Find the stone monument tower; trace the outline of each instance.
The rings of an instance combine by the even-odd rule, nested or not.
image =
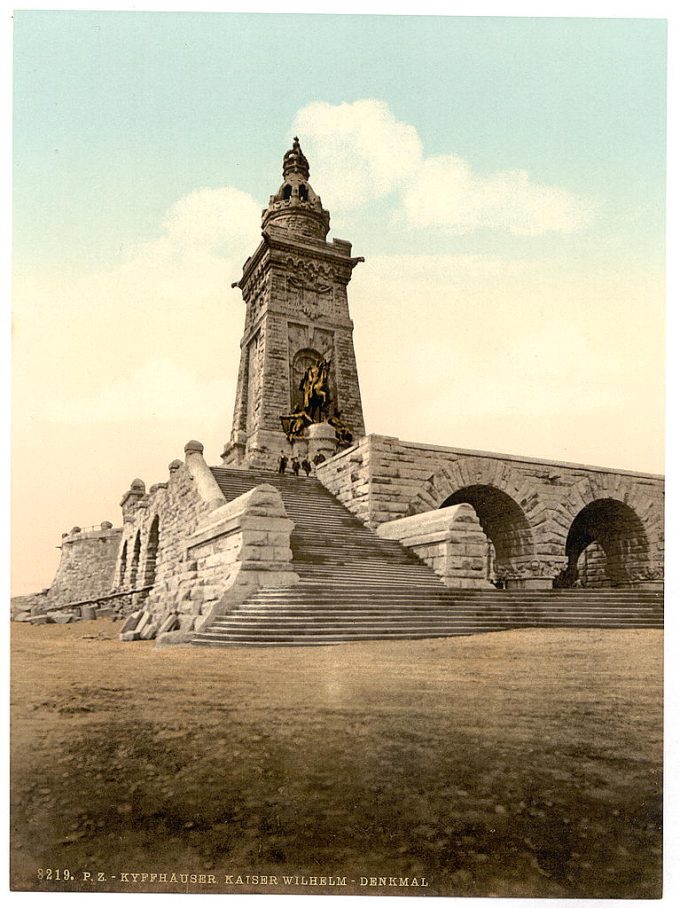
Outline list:
[[[232,286],[240,288],[246,305],[245,329],[241,342],[241,355],[231,437],[221,457],[225,466],[274,467],[282,450],[311,458],[320,451],[326,456],[365,432],[346,290],[355,265],[364,259],[351,256],[351,243],[336,239],[326,242],[331,218],[309,183],[309,166],[297,138],[283,159],[283,183],[262,214],[262,242],[244,265],[242,278]]]

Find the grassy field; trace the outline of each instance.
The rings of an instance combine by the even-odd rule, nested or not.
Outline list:
[[[661,874],[662,636],[660,631],[540,630],[423,641],[362,643],[336,647],[255,649],[154,648],[153,643],[118,644],[117,625],[104,620],[73,625],[12,626],[12,887],[19,890],[191,891],[480,896],[659,897]],[[132,880],[131,873],[178,874],[177,882]],[[345,878],[345,886],[309,885],[314,878]],[[246,883],[245,876],[276,876],[276,883]],[[180,879],[185,873],[205,874],[204,882]],[[427,882],[427,888],[405,887],[405,881]],[[298,885],[284,883],[285,876],[298,876]]]

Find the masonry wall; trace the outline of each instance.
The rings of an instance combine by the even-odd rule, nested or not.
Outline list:
[[[222,456],[225,465],[239,465],[245,461],[252,467],[276,468],[280,449],[289,447],[281,425],[281,416],[291,413],[301,375],[295,374],[294,364],[298,355],[307,350],[331,360],[331,381],[334,397],[332,405],[341,411],[343,419],[357,438],[365,433],[353,339],[353,324],[348,314],[347,287],[356,260],[351,258],[351,243],[336,239],[331,243],[312,237],[286,233],[271,227],[267,237],[244,267],[244,276],[239,284],[246,304],[246,315],[231,437]]]
[[[85,529],[74,527],[70,532],[62,534],[60,562],[53,581],[49,588],[31,596],[15,597],[12,601],[12,613],[33,609],[36,614],[103,596],[111,592],[122,532],[122,528],[114,528],[108,520],[97,527]]]
[[[474,588],[489,589],[491,582],[488,542],[473,508],[465,503],[442,509],[382,523],[377,529],[378,536],[395,540],[412,551],[431,568],[447,586],[455,588]]]
[[[278,490],[264,484],[227,503],[203,457],[200,443],[190,442],[185,449],[186,462],[174,461],[170,464],[168,482],[153,485],[147,494],[141,481],[135,480],[121,502],[124,518],[124,527],[116,567],[116,586],[119,591],[129,593],[128,612],[145,612],[144,634],[151,637],[175,615],[177,630],[185,635],[205,627],[213,619],[241,602],[261,586],[293,586],[300,580],[291,567],[290,535],[294,524],[288,519]],[[132,629],[123,639],[137,639]]]
[[[66,604],[96,597],[110,592],[122,529],[113,527],[108,521],[97,528],[85,530],[73,529],[70,533],[62,535],[60,564],[49,593],[49,599],[60,604]]]
[[[123,533],[116,566],[116,591],[132,591],[129,609],[142,605],[157,613],[178,609],[182,599],[181,588],[193,574],[191,560],[186,551],[186,540],[195,529],[201,516],[209,513],[215,506],[201,495],[189,465],[177,460],[170,464],[168,481],[153,485],[147,494],[139,480],[124,497],[121,503],[124,517]],[[158,542],[154,565],[150,564],[149,545],[154,521],[158,528]],[[222,495],[221,503],[215,494],[218,505],[225,502]]]
[[[497,572],[500,577],[526,585],[549,586],[567,566],[567,540],[575,519],[594,503],[604,500],[615,502],[634,521],[638,521],[642,531],[612,546],[612,559],[625,568],[625,582],[629,585],[653,585],[662,581],[664,541],[663,524],[664,483],[661,477],[595,467],[525,459],[519,457],[406,442],[394,437],[369,435],[320,466],[316,475],[332,493],[369,526],[375,527],[392,520],[437,509],[446,502],[458,504],[476,489],[490,502],[487,523],[494,522],[502,544],[495,538]]]

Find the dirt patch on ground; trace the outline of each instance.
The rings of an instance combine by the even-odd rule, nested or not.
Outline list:
[[[655,898],[661,887],[662,644],[660,631],[539,630],[422,641],[364,643],[333,647],[247,649],[155,648],[153,643],[120,644],[115,637],[120,626],[101,620],[80,625],[12,626],[12,888],[42,890],[248,892],[479,896]],[[183,879],[179,874],[213,874],[217,882]],[[157,873],[156,880],[132,879],[132,873]]]

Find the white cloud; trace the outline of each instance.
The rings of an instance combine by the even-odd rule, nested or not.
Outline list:
[[[240,293],[229,285],[240,277],[242,264],[258,245],[260,206],[248,195],[231,187],[197,190],[178,200],[166,213],[158,238],[128,246],[126,260],[116,267],[83,273],[39,272],[14,277],[14,397],[22,417],[46,416],[52,422],[76,423],[113,421],[132,417],[151,420],[194,411],[211,421],[209,409],[221,397],[220,411],[231,406],[244,314]]]
[[[551,231],[572,232],[588,225],[593,215],[593,205],[561,188],[533,183],[525,171],[503,171],[484,176],[475,174],[463,159],[450,155],[427,158],[406,188],[403,197],[403,212],[408,222],[415,227],[435,227],[462,234],[479,229],[501,229],[517,235],[535,236]]]
[[[422,145],[415,127],[397,120],[386,103],[378,100],[365,99],[351,103],[331,104],[324,102],[314,102],[301,109],[295,117],[293,128],[300,136],[303,147],[313,169],[312,182],[318,172],[318,181],[324,204],[332,210],[344,211],[356,209],[400,187],[418,167],[422,159]]]
[[[251,196],[233,187],[227,186],[218,188],[204,188],[194,191],[178,200],[168,211],[163,221],[166,238],[176,246],[184,249],[197,247],[203,250],[229,249],[232,253],[245,243],[248,252],[252,251],[252,240],[259,223],[260,207]]]
[[[215,285],[227,266],[238,278],[244,260],[253,252],[258,243],[261,206],[249,195],[232,187],[198,189],[181,198],[170,207],[163,218],[161,235],[153,240],[130,245],[126,262],[118,269],[119,274],[135,284],[135,288],[153,284],[173,296],[192,288],[192,293],[200,293],[206,288],[211,295],[217,289]]]
[[[309,104],[298,112],[293,127],[299,134],[323,190],[324,203],[332,210],[349,211],[391,193],[396,193],[396,213],[409,227],[434,228],[460,234],[482,229],[502,230],[518,235],[534,236],[553,231],[569,233],[583,228],[591,222],[594,212],[594,203],[563,188],[535,183],[525,171],[513,170],[484,174],[475,173],[467,161],[452,154],[426,157],[416,128],[398,120],[384,101],[365,99],[337,105],[320,102]]]

